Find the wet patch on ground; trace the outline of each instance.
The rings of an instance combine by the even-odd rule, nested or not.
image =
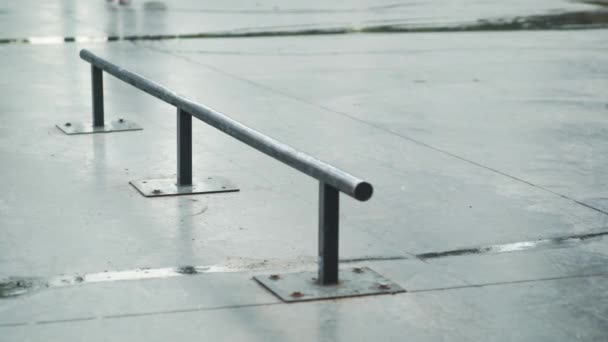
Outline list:
[[[359,26],[340,26],[298,29],[287,29],[283,28],[271,29],[240,29],[228,31],[194,33],[188,34],[129,35],[123,36],[108,36],[46,37],[10,38],[0,39],[0,44],[35,44],[93,43],[125,41],[147,41],[185,39],[236,38],[281,37],[375,33],[421,33],[446,32],[516,31],[539,30],[565,30],[604,29],[608,28],[608,10],[602,9],[594,11],[583,11],[527,16],[521,16],[512,18],[482,19],[475,22],[444,25],[400,23],[382,24],[371,24]]]
[[[176,269],[176,272],[180,274],[189,275],[198,274],[197,268],[193,266],[181,266]]]
[[[284,8],[278,5],[274,5],[270,7],[254,9],[241,9],[219,8],[186,8],[172,7],[170,12],[191,12],[217,14],[235,14],[258,15],[295,14],[302,14],[306,15],[315,14],[333,14],[354,13],[377,12],[390,11],[401,8],[405,8],[418,6],[418,4],[412,3],[393,3],[395,4],[390,4],[353,8]],[[158,9],[152,6],[147,6],[148,2],[144,4],[144,9],[153,11]],[[163,10],[168,10],[166,6]]]
[[[168,6],[164,3],[159,1],[148,1],[143,4],[143,6],[144,10],[151,11],[166,11],[168,10]]]
[[[38,280],[34,278],[9,278],[7,279],[0,279],[0,298],[7,298],[20,296],[29,292],[30,292],[40,286],[40,284]]]
[[[500,253],[512,252],[543,248],[545,249],[569,247],[587,240],[601,238],[608,235],[608,231],[602,231],[593,233],[574,235],[569,236],[518,242],[478,247],[474,248],[466,248],[440,252],[434,252],[419,254],[416,256],[421,259],[428,259],[479,254]]]

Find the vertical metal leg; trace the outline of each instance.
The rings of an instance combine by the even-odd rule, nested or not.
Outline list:
[[[100,69],[92,65],[91,67],[92,83],[92,94],[93,116],[93,127],[104,127],[104,111],[103,88],[103,71]]]
[[[320,181],[319,196],[319,269],[318,280],[321,285],[332,285],[338,283],[339,244],[339,191],[335,188]]]
[[[183,186],[192,185],[192,116],[188,113],[178,108],[177,113],[177,186]]]

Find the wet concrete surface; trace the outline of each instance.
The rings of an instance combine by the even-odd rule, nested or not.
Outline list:
[[[45,44],[72,42],[100,42],[168,39],[279,36],[385,32],[439,32],[505,30],[532,30],[605,28],[608,20],[604,8],[606,4],[600,1],[531,1],[512,0],[504,2],[471,1],[461,0],[446,4],[439,1],[404,1],[396,3],[388,0],[370,2],[366,0],[346,3],[329,4],[292,1],[286,4],[269,1],[226,3],[204,3],[188,0],[168,2],[158,1],[138,1],[124,7],[114,2],[99,2],[83,4],[77,1],[9,3],[0,8],[0,15],[4,17],[0,24],[0,43],[22,43]]]
[[[218,265],[201,266],[189,265],[153,269],[148,267],[129,270],[107,270],[97,273],[66,275],[62,275],[45,278],[21,278],[13,277],[5,279],[0,279],[0,298],[6,298],[26,295],[41,290],[98,283],[170,278],[214,273],[257,272],[284,270],[289,271],[314,269],[316,258],[312,257],[302,257],[292,260],[266,259],[262,260],[244,259],[229,259],[226,263]],[[486,254],[512,253],[524,251],[539,251],[574,247],[578,249],[584,244],[596,245],[608,234],[607,230],[593,233],[568,236],[564,236],[494,245],[474,247],[438,252],[431,252],[414,255],[374,255],[346,258],[341,258],[340,263],[346,268],[349,264],[370,263],[403,260],[418,259],[424,261],[440,258],[463,256],[476,256]],[[597,269],[590,274],[604,274]]]
[[[605,340],[608,335],[606,170],[606,30],[598,28],[603,6],[561,1],[461,2],[440,6],[436,3],[362,1],[350,4],[137,2],[128,7],[100,2],[86,6],[76,1],[7,3],[0,5],[0,38],[59,37],[57,44],[0,44],[0,341],[84,340]],[[78,58],[78,50],[86,48],[248,125],[370,181],[376,192],[369,202],[342,200],[341,255],[343,268],[367,266],[409,291],[400,295],[285,305],[250,278],[271,272],[314,271],[317,251],[317,183],[201,123],[194,122],[194,176],[220,175],[238,184],[241,191],[207,196],[145,198],[128,184],[137,179],[175,177],[175,109],[110,77],[105,78],[107,120],[124,117],[144,127],[143,131],[116,134],[65,136],[54,124],[90,118],[90,67]],[[363,33],[201,40],[195,35],[209,31],[296,32],[303,27],[321,31],[337,23],[345,28],[391,24],[387,28],[462,26],[462,23],[507,23],[518,18],[534,18],[541,29],[544,18],[560,18],[559,28],[539,32],[532,26],[510,28],[508,32]],[[190,34],[190,39],[65,42],[65,38]]]
[[[101,283],[97,285],[55,289],[16,299],[4,300],[2,308],[12,316],[0,325],[9,340],[28,338],[36,340],[36,336],[74,339],[79,333],[95,341],[118,336],[126,340],[142,335],[153,341],[172,336],[179,339],[191,339],[197,336],[226,340],[277,338],[281,335],[290,340],[309,340],[311,335],[318,339],[346,340],[352,338],[353,330],[360,330],[360,340],[367,340],[374,334],[383,336],[389,340],[400,340],[405,335],[416,340],[434,340],[438,338],[458,338],[478,340],[494,332],[499,340],[527,340],[556,338],[591,340],[602,340],[605,332],[606,299],[603,291],[607,274],[606,257],[593,251],[605,251],[606,242],[596,242],[584,247],[539,251],[535,253],[442,259],[441,263],[423,263],[415,260],[375,263],[369,266],[409,289],[407,294],[292,305],[281,304],[249,279],[251,273],[220,274],[130,282]],[[317,324],[330,324],[337,321],[344,322],[344,327],[329,335],[325,329],[318,330]],[[506,326],[513,331],[503,331]]]
[[[425,35],[423,40],[411,35],[393,37],[389,35],[367,38],[365,48],[360,48],[360,40],[354,37],[341,39],[319,38],[314,47],[305,40],[293,40],[287,49],[271,51],[272,41],[256,40],[250,50],[239,55],[227,44],[205,44],[205,48],[188,47],[189,42],[168,43],[172,50],[165,53],[181,56],[203,67],[219,69],[228,75],[309,105],[328,110],[427,149],[513,179],[528,182],[530,186],[554,192],[595,207],[602,209],[601,189],[604,183],[587,175],[601,165],[601,144],[592,142],[603,137],[601,120],[606,112],[603,90],[607,87],[603,59],[604,31],[586,32],[527,33],[463,34],[457,36]],[[272,67],[280,59],[291,56],[297,63]],[[322,39],[337,45],[341,48],[318,48]],[[301,65],[321,65],[313,73]],[[534,109],[534,116],[519,109],[524,106]],[[374,114],[380,107],[388,104],[382,116]],[[398,41],[399,45],[386,48],[389,40]],[[488,144],[487,136],[496,138],[497,144]],[[562,122],[561,118],[570,118],[579,122]],[[570,188],[563,180],[567,178],[574,182]],[[516,47],[519,53],[509,55],[509,50]],[[163,51],[163,44],[155,44],[156,50]],[[336,79],[348,80],[343,82],[328,82]],[[467,58],[473,49],[475,58]],[[295,79],[308,85],[295,84]],[[508,122],[519,127],[504,126]],[[374,92],[363,93],[370,87]],[[500,126],[492,121],[502,121]]]

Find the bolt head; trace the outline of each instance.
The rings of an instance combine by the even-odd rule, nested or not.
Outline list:
[[[280,279],[280,276],[276,274],[273,274],[269,276],[269,279],[273,280],[277,280]]]
[[[123,120],[125,119],[121,118],[117,120],[119,121],[118,122],[122,123],[125,121]]]
[[[382,290],[388,290],[390,289],[390,285],[383,283],[382,283],[378,285],[378,288]]]
[[[303,293],[299,291],[295,291],[290,294],[291,297],[296,298],[300,298],[304,296],[304,294]]]
[[[358,267],[356,267],[351,270],[355,273],[362,273],[364,272],[362,268]]]
[[[70,124],[72,123],[68,122],[64,124],[64,126],[69,127],[72,125]]]
[[[158,189],[155,189],[151,192],[154,194],[160,194],[162,191]]]

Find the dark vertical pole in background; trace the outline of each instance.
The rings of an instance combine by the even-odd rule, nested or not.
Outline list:
[[[339,245],[339,191],[333,187],[320,181],[319,196],[319,273],[318,280],[321,285],[333,285],[338,283]]]
[[[92,84],[92,94],[93,116],[93,127],[104,127],[104,111],[103,88],[103,75],[102,70],[93,65],[91,66]]]
[[[177,110],[177,186],[185,186],[192,185],[192,116],[179,108]]]

